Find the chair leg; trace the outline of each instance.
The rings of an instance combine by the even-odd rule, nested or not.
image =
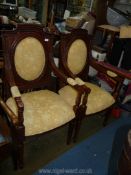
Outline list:
[[[107,125],[109,118],[111,115],[111,114],[113,107],[110,107],[112,108],[108,108],[110,109],[106,111],[108,112],[105,113],[103,124],[104,127]]]
[[[78,117],[75,124],[75,130],[73,138],[73,141],[76,142],[78,137],[81,125],[82,121],[82,118],[80,117]]]
[[[18,127],[16,130],[16,128],[12,130],[13,132],[13,137],[12,135],[13,142],[12,140],[13,144],[13,156],[15,168],[16,170],[18,169],[22,169],[24,166],[24,139],[25,139],[24,135],[25,131],[24,127]]]
[[[85,105],[81,105],[81,107],[80,105],[76,112],[76,116],[75,129],[73,137],[73,141],[76,142],[78,137],[81,126],[82,121],[85,116],[86,111],[87,107]]]
[[[20,144],[19,144],[17,148],[18,153],[17,157],[18,155],[18,168],[21,169],[24,167],[24,144],[22,143]]]
[[[74,130],[75,124],[75,119],[73,119],[69,124],[68,131],[67,140],[67,144],[70,144],[72,140]]]
[[[16,170],[21,169],[24,167],[24,157],[23,159],[24,155],[24,144],[20,143],[22,144],[18,144],[14,145],[13,154],[14,169]]]

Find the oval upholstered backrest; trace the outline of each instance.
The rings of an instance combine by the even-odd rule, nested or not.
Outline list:
[[[80,73],[83,69],[86,63],[87,59],[87,47],[85,43],[82,39],[77,39],[73,41],[73,42],[70,46],[67,57],[67,64],[70,71],[74,74],[75,74],[75,75]]]
[[[43,70],[45,65],[45,52],[43,47],[39,40],[33,37],[27,37],[23,39],[22,39],[17,46],[15,52],[14,58],[14,62],[17,74],[23,79],[29,81],[34,80],[39,77]]]

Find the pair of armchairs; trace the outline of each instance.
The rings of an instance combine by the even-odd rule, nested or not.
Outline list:
[[[88,116],[106,109],[110,109],[115,102],[118,96],[118,93],[125,77],[131,77],[126,71],[119,70],[107,64],[92,59],[90,54],[91,44],[91,40],[86,30],[80,29],[76,29],[69,34],[63,34],[60,38],[60,61],[59,70],[56,66],[53,59],[53,36],[50,34],[45,32],[43,27],[41,25],[25,24],[18,24],[14,30],[10,31],[3,31],[2,35],[3,39],[4,59],[4,87],[3,98],[0,99],[0,104],[6,113],[10,124],[15,161],[16,168],[23,168],[24,164],[23,156],[24,152],[24,144],[25,136],[31,136],[47,132],[59,127],[69,122],[67,141],[69,143],[72,139],[76,140],[81,124],[83,118],[88,115]],[[107,74],[117,82],[112,95],[95,85],[87,82],[88,80],[88,75],[89,65]],[[52,87],[52,81],[51,72],[53,71],[64,86],[58,92],[53,92]]]

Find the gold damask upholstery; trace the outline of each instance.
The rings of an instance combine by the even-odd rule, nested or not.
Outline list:
[[[67,103],[57,94],[51,91],[47,90],[39,90],[41,91],[36,91],[22,94],[21,97],[24,104],[24,119],[25,131],[25,135],[28,136],[45,132],[53,129],[65,124],[66,123],[73,119],[75,115],[73,110],[71,106]],[[7,100],[7,104],[17,116],[18,116],[16,103],[12,97]]]
[[[36,39],[32,37],[27,37],[20,41],[16,48],[15,52],[15,56],[14,57],[16,70],[19,76],[25,80],[29,81],[38,78],[41,73],[42,72],[45,65],[45,56],[44,49],[41,43]],[[31,66],[31,70],[30,68]]]
[[[73,74],[79,74],[77,73],[81,72],[85,65],[87,56],[87,49],[85,44],[84,41],[83,41],[79,39],[78,39],[74,41],[70,47],[68,53],[68,57],[67,64],[70,70]]]
[[[86,81],[85,85],[89,88],[91,89],[91,91],[88,97],[88,100],[86,114],[87,115],[99,112],[109,107],[114,104],[115,100],[114,99],[110,94],[111,93],[109,93],[103,89],[91,83],[87,83]],[[59,90],[59,93],[62,98],[63,96],[63,99],[67,101],[72,107],[75,102],[76,96],[77,95],[75,90],[69,86],[65,86]]]

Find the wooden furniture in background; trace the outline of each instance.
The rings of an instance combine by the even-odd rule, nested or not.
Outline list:
[[[102,38],[100,46],[101,48],[105,49],[106,52],[108,56],[110,55],[113,45],[115,38],[119,36],[120,28],[118,27],[113,26],[106,24],[102,24],[104,25],[98,25],[96,28],[96,32],[98,31],[102,32]],[[100,51],[98,50],[97,50],[98,52]]]

